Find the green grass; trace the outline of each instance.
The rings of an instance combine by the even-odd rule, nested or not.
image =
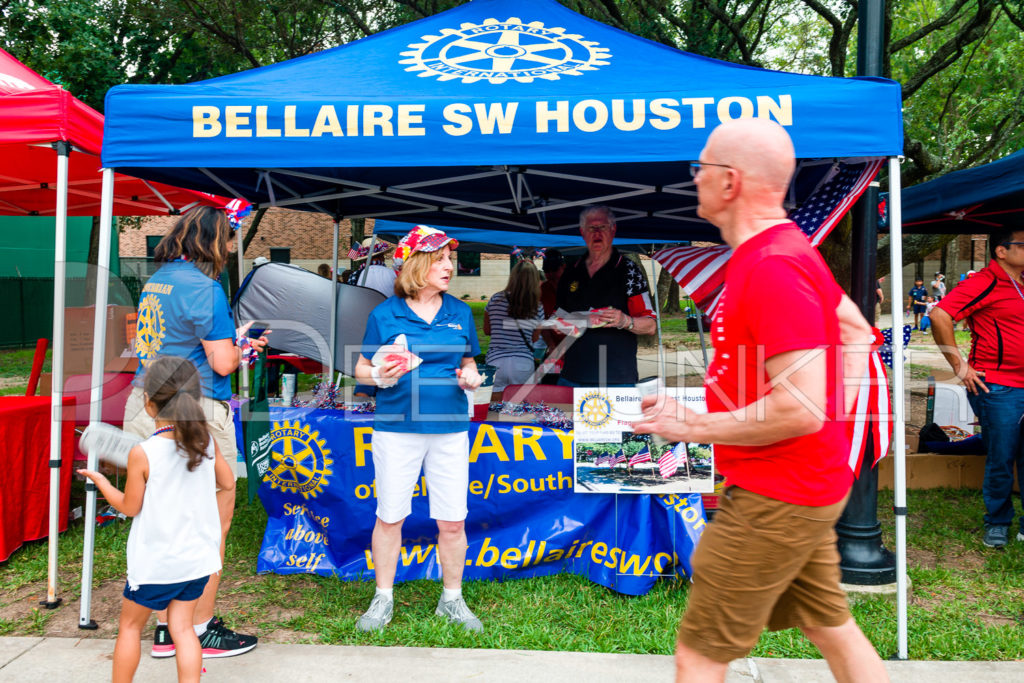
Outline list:
[[[27,387],[27,381],[31,371],[34,349],[19,349],[9,350],[0,350],[0,396],[11,395],[24,395]],[[51,371],[51,351],[47,350],[42,372],[47,373]]]
[[[471,581],[465,585],[466,598],[487,626],[483,635],[469,635],[432,617],[440,586],[434,581],[413,581],[397,586],[395,619],[383,634],[356,633],[353,623],[372,597],[373,584],[307,575],[257,575],[254,568],[267,516],[258,504],[246,505],[241,490],[227,550],[226,571],[219,599],[230,625],[293,642],[434,647],[469,647],[665,654],[673,651],[676,626],[685,609],[688,584],[666,579],[645,596],[629,598],[572,575],[509,581]],[[980,544],[982,505],[979,491],[932,490],[908,492],[911,595],[909,607],[909,654],[912,659],[963,660],[1018,660],[1024,658],[1024,629],[1019,620],[1024,604],[1024,544],[1014,543],[1004,551],[987,550]],[[0,608],[27,590],[45,593],[47,548],[42,541],[22,547],[0,570]],[[885,658],[896,650],[895,601],[885,597],[854,597],[851,610],[864,632]],[[95,573],[97,582],[123,582],[123,555],[129,524],[122,522],[97,530]],[[78,598],[83,526],[79,522],[61,537],[60,556],[62,609],[77,609],[68,603]],[[818,652],[795,630],[763,634],[754,652],[754,656],[816,658]],[[30,610],[0,621],[0,635],[42,635],[56,612]],[[880,492],[879,508],[886,546],[894,550],[891,492]]]

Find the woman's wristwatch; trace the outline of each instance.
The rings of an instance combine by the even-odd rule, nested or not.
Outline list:
[[[620,329],[623,329],[628,331],[632,331],[634,328],[635,322],[633,317],[631,316],[627,316],[627,317],[629,321],[628,326],[621,327]]]

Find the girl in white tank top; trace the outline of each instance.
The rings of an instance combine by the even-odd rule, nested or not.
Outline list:
[[[141,633],[153,610],[167,609],[168,628],[176,646],[178,681],[199,681],[202,664],[201,646],[193,628],[194,609],[209,576],[221,570],[220,548],[221,532],[215,490],[234,489],[234,475],[208,431],[200,402],[199,374],[187,359],[167,356],[151,362],[145,376],[145,410],[154,418],[157,429],[152,436],[131,450],[128,459],[125,489],[122,493],[101,473],[82,469],[78,472],[91,480],[114,509],[134,518],[127,545],[127,578],[113,663],[115,681],[131,679],[137,667],[141,650]]]

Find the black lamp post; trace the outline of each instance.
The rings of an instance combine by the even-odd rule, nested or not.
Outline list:
[[[870,439],[847,506],[836,527],[843,583],[860,585],[875,585],[891,583],[896,581],[895,556],[882,545],[880,524],[877,519],[877,496],[878,478],[877,469],[873,468],[874,453]],[[853,299],[870,323],[874,321],[876,278],[877,221],[878,187],[873,183],[865,192],[855,207],[853,217],[852,271],[851,286]],[[857,72],[859,76],[883,76],[884,0],[858,0],[858,57]],[[893,277],[900,277],[902,264],[892,264]]]

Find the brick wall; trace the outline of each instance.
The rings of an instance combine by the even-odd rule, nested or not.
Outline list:
[[[270,247],[290,247],[292,260],[328,261],[331,257],[333,238],[333,223],[331,217],[318,213],[276,208],[270,208],[262,219],[256,236],[247,249],[245,255],[248,260],[262,256],[270,258]],[[139,229],[129,228],[120,235],[120,255],[124,257],[146,257],[146,236],[166,234],[178,219],[177,217],[153,217],[143,219]],[[340,227],[339,249],[342,259],[347,254],[351,233],[349,221],[343,221]],[[252,214],[244,221],[243,229],[247,228],[252,218]]]

